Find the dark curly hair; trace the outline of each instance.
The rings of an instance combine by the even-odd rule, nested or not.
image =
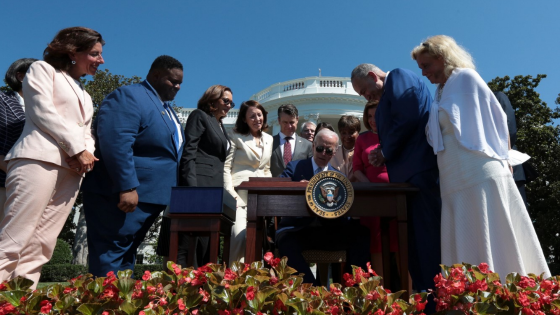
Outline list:
[[[249,100],[242,103],[240,108],[236,122],[233,131],[240,134],[244,135],[248,135],[250,132],[250,128],[246,120],[246,115],[249,107],[255,107],[261,111],[263,116],[263,125],[260,131],[261,133],[268,128],[267,121],[267,112],[264,108],[259,102],[253,100]]]
[[[370,125],[368,121],[368,114],[369,110],[378,108],[377,107],[379,102],[378,101],[374,101],[372,100],[367,103],[364,109],[363,116],[363,123],[367,130],[372,131],[372,127]]]
[[[97,31],[83,27],[71,27],[59,31],[51,42],[43,52],[43,59],[56,69],[68,71],[71,66],[71,61],[69,54],[79,52],[90,50],[96,43],[106,44],[102,37]]]
[[[149,72],[152,72],[158,70],[165,70],[178,69],[183,70],[183,65],[176,59],[170,56],[166,55],[162,55],[158,57],[157,57],[152,64],[150,69]]]
[[[346,128],[350,129],[359,133],[361,131],[361,127],[359,119],[357,117],[350,115],[342,115],[338,122],[338,127],[339,131]]]
[[[17,73],[26,73],[33,62],[37,61],[37,59],[31,58],[23,58],[17,60],[11,64],[7,71],[5,75],[5,80],[9,87],[14,91],[20,91],[22,88],[22,84],[17,78]]]
[[[207,89],[199,100],[197,106],[197,108],[211,115],[216,109],[213,105],[214,102],[220,99],[223,95],[226,90],[233,94],[230,88],[226,86],[222,85],[213,85]]]

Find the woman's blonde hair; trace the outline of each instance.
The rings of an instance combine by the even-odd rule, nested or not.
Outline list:
[[[437,35],[428,38],[418,46],[413,49],[411,53],[412,59],[416,60],[419,55],[426,53],[433,57],[443,56],[445,66],[444,73],[448,78],[455,68],[466,68],[475,69],[474,61],[472,57],[464,48],[457,44],[453,38],[445,35]]]

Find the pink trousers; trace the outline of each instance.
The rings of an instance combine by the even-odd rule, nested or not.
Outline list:
[[[13,159],[8,164],[8,170],[6,182],[6,190],[7,198],[4,210],[5,216],[0,223],[0,281],[8,280],[20,276],[33,280],[35,289],[39,280],[42,266],[50,260],[55,247],[57,238],[73,206],[78,193],[82,178],[79,174],[60,166],[45,162],[27,159]]]

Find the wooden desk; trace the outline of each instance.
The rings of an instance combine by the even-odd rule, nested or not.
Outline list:
[[[250,180],[240,184],[236,190],[248,190],[247,219],[247,236],[245,258],[245,262],[251,262],[262,259],[263,223],[262,216],[316,216],[308,207],[305,198],[305,189],[308,183],[296,182],[281,178],[250,178]],[[362,183],[353,183],[355,198],[352,206],[345,216],[356,217],[379,216],[382,220],[382,248],[384,268],[384,279],[386,284],[390,283],[390,266],[389,227],[388,221],[392,218],[397,218],[398,222],[400,265],[401,275],[401,285],[403,289],[409,289],[408,276],[407,210],[406,201],[407,194],[416,193],[418,189],[408,184]]]
[[[209,236],[209,257],[211,263],[218,263],[219,245],[219,239],[220,235],[224,235],[224,249],[222,258],[224,262],[229,263],[229,254],[231,230],[234,222],[230,219],[222,214],[170,214],[171,224],[170,231],[171,235],[170,240],[170,247],[169,260],[176,262],[178,254],[178,249],[179,233],[188,233],[194,236]],[[196,243],[194,237],[189,249],[189,254],[187,258],[187,266],[194,266],[194,255]]]

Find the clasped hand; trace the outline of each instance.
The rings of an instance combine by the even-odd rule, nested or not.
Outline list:
[[[81,175],[92,170],[95,162],[99,160],[93,154],[86,150],[84,150],[71,157],[66,158],[66,161],[71,169]]]
[[[385,163],[385,159],[381,151],[381,148],[378,147],[369,152],[368,159],[371,165],[378,167],[383,166]]]

